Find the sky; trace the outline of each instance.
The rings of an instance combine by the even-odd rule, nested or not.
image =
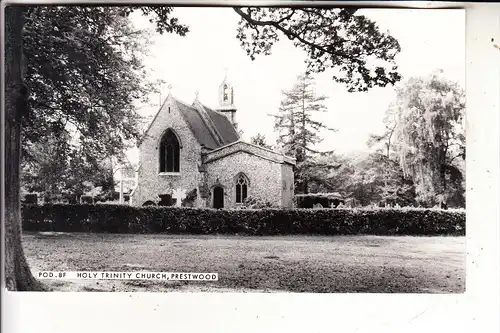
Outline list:
[[[243,139],[247,140],[258,133],[264,134],[268,142],[274,144],[276,136],[273,129],[273,119],[267,114],[276,113],[283,97],[282,91],[292,88],[296,78],[305,68],[305,52],[297,48],[287,38],[283,38],[273,46],[271,55],[258,57],[253,62],[241,47],[236,37],[236,28],[240,17],[230,8],[214,8],[178,7],[172,12],[183,23],[189,26],[190,32],[184,37],[171,34],[156,34],[145,16],[135,15],[131,18],[136,28],[149,29],[152,43],[148,55],[144,59],[144,64],[151,73],[151,79],[161,79],[167,82],[162,88],[162,100],[169,92],[168,85],[173,96],[187,103],[193,103],[197,90],[201,102],[214,109],[218,103],[218,89],[226,73],[234,88],[237,123],[244,133]],[[446,77],[465,87],[465,10],[371,9],[365,9],[359,12],[376,22],[382,31],[387,31],[400,42],[401,50],[395,60],[404,79],[413,76],[424,76],[436,69],[442,69]],[[316,147],[321,150],[334,150],[342,155],[367,150],[366,141],[371,133],[381,133],[384,128],[383,121],[384,112],[395,96],[395,87],[373,88],[367,92],[348,93],[344,85],[335,83],[332,79],[332,69],[316,76],[316,92],[328,97],[325,103],[329,111],[317,119],[338,131],[322,133],[323,141]],[[159,110],[160,94],[151,97],[155,106],[140,105],[139,112],[142,116],[152,116]],[[132,163],[138,162],[137,148],[127,153]]]

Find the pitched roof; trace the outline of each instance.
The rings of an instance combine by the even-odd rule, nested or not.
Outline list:
[[[239,136],[234,127],[230,122],[228,118],[222,114],[211,109],[201,104],[205,111],[211,119],[224,142],[224,145],[226,145],[239,140]]]
[[[174,99],[178,106],[181,114],[190,128],[193,134],[199,143],[207,148],[212,149],[217,148],[221,146],[217,141],[217,140],[211,132],[199,112],[195,107],[187,105],[175,99]]]
[[[226,157],[230,155],[243,152],[252,155],[256,156],[260,158],[272,161],[277,163],[284,164],[296,165],[296,159],[292,157],[287,156],[279,152],[246,142],[239,140],[224,146],[218,148],[204,154],[204,159],[203,163],[209,163]]]
[[[239,140],[239,136],[234,127],[226,116],[203,105],[196,100],[193,105],[189,105],[169,95],[166,99],[171,98],[178,107],[180,113],[193,133],[199,144],[209,149],[215,149]],[[145,133],[145,137],[151,126],[156,120],[158,114],[162,108],[160,108]],[[138,142],[141,143],[142,139]]]

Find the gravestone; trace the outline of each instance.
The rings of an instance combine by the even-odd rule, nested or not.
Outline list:
[[[172,198],[176,199],[175,206],[177,207],[181,207],[182,201],[185,197],[186,199],[186,190],[184,190],[179,188],[175,190],[174,190],[172,194]]]
[[[159,206],[171,206],[173,205],[172,198],[170,194],[161,194],[163,195],[159,195],[160,199],[160,201],[158,203]]]
[[[320,203],[317,203],[313,205],[313,209],[322,209],[323,207],[324,206]]]
[[[80,198],[80,203],[83,204],[94,204],[94,201],[92,196],[88,195],[82,195]]]

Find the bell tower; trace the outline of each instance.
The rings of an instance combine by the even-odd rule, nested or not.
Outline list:
[[[216,110],[224,114],[228,118],[235,128],[237,128],[236,118],[235,117],[236,111],[236,107],[234,104],[234,92],[232,84],[228,81],[227,76],[227,72],[223,81],[219,87],[219,104]]]

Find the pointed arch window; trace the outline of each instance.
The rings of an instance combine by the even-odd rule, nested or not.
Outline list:
[[[243,174],[241,174],[237,176],[236,181],[235,188],[236,186],[236,203],[243,203],[246,198],[247,198],[248,188],[249,183],[247,177]]]
[[[160,157],[159,155],[160,163],[160,172],[180,172],[180,146],[179,141],[177,137],[173,131],[169,129],[165,133],[162,138],[160,144]]]

